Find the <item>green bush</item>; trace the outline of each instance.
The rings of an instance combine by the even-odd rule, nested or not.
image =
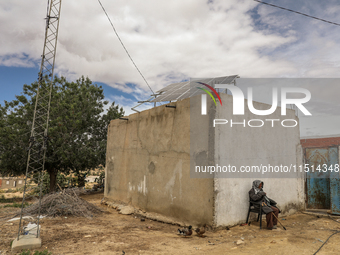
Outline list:
[[[57,184],[56,191],[58,191],[60,190],[59,185],[62,189],[79,186],[79,181],[78,177],[67,176],[64,174],[60,172],[58,172],[57,177],[57,181],[56,179]],[[42,186],[42,195],[49,193],[50,183],[50,177],[48,173],[46,172],[43,177]],[[32,192],[31,195],[38,196],[39,196],[40,192],[40,188],[41,187],[37,186],[35,187],[34,187]],[[37,179],[38,176],[34,177]]]
[[[6,203],[7,201],[7,200],[4,195],[1,195],[0,199],[0,203]]]

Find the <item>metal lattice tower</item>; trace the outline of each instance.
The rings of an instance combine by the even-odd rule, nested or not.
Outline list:
[[[38,184],[38,188],[40,189],[39,202],[39,216],[40,212],[42,191],[42,184],[44,172],[44,168],[48,139],[47,133],[48,133],[49,116],[54,69],[57,41],[61,4],[61,0],[51,0],[48,4],[47,10],[45,34],[45,38],[40,70],[38,78],[38,85],[33,119],[31,133],[29,141],[28,154],[25,181],[18,234],[18,241],[20,236],[21,235],[25,235],[24,224],[25,226],[23,217],[25,212],[24,207],[25,198],[28,196],[32,181],[35,180]],[[40,229],[36,227],[33,231],[37,238],[40,236]],[[39,217],[37,217],[33,222],[39,226]],[[29,234],[33,233],[31,230]]]

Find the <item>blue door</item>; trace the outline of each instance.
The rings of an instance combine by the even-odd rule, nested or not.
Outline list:
[[[338,147],[333,147],[329,148],[329,154],[330,164],[332,168],[333,171],[330,172],[330,186],[331,206],[331,213],[334,214],[340,215],[340,189],[339,172],[339,168]]]
[[[307,174],[306,185],[307,183],[307,209],[331,209],[331,213],[340,215],[340,191],[339,168],[339,154],[338,147],[330,147],[328,148],[310,148],[305,150],[305,156],[306,164],[309,164],[309,170],[310,170]]]
[[[324,164],[328,165],[329,161],[329,153],[328,148],[307,148],[305,151],[305,158],[309,168],[309,172],[307,172],[307,177],[306,181],[307,187],[307,209],[330,209],[330,186],[329,175],[328,171],[326,172],[317,170],[318,166],[323,166]]]

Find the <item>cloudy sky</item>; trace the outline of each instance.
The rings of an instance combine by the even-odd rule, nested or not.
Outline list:
[[[180,81],[194,77],[213,77],[237,74],[244,78],[340,78],[340,27],[248,0],[143,0],[101,0],[115,27],[130,54],[154,91],[158,90],[170,83]],[[106,98],[123,106],[127,114],[133,112],[129,109],[139,101],[149,98],[151,92],[127,56],[97,0],[62,1],[61,14],[56,61],[55,74],[64,76],[71,81],[83,75],[103,86]],[[15,95],[21,93],[23,84],[34,82],[37,78],[43,46],[47,0],[1,0],[0,5],[0,102],[13,100]],[[340,92],[340,87],[325,84],[313,88],[312,97],[322,96],[314,107],[315,118],[306,120],[302,124],[301,135],[318,135],[339,134],[340,118],[337,112],[339,106],[337,96]],[[340,23],[340,6],[337,0],[322,1],[314,0],[268,0],[268,2],[334,22]],[[321,117],[324,124],[320,126]]]

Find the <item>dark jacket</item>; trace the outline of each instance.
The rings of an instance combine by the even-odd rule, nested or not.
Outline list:
[[[255,188],[258,188],[261,183],[263,188],[263,182],[258,180],[257,180],[253,182],[253,188],[249,191],[249,195],[250,201],[264,203],[262,207],[262,211],[266,214],[273,212],[273,210],[269,207],[272,206],[273,206],[277,208],[276,205],[277,203],[273,200],[267,197],[269,200],[270,206],[264,205],[267,204],[267,200],[265,198],[265,191],[264,193],[262,189],[256,195]],[[255,204],[254,207],[256,208],[260,208],[260,206],[259,204]]]

